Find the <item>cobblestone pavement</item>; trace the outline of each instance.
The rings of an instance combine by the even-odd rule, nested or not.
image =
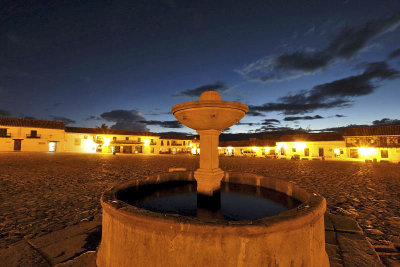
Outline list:
[[[115,184],[153,174],[167,171],[169,167],[183,167],[194,171],[198,166],[198,157],[187,155],[172,156],[166,155],[153,156],[135,155],[105,155],[50,153],[0,153],[0,249],[25,238],[30,239],[90,219],[95,215],[101,213],[99,199],[103,191]],[[370,164],[355,162],[273,160],[260,158],[221,157],[220,162],[221,168],[227,171],[251,172],[292,181],[312,192],[318,192],[327,199],[328,209],[331,213],[351,216],[360,224],[369,240],[376,248],[383,262],[388,266],[395,266],[400,263],[400,164],[392,164],[386,163]]]

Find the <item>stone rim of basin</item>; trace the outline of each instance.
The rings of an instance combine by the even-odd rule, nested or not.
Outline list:
[[[208,108],[206,107],[223,108],[236,109],[247,113],[249,109],[247,105],[233,101],[221,100],[221,96],[217,92],[211,91],[207,91],[202,94],[199,100],[193,101],[189,101],[181,103],[174,105],[171,109],[172,115],[182,110],[194,108]]]
[[[275,178],[258,175],[250,173],[239,173],[234,172],[226,173],[224,180],[231,183],[229,176],[238,175],[242,177],[246,177],[246,181],[243,184],[266,187],[284,193],[288,193],[278,189],[283,188],[290,188],[291,196],[303,202],[296,208],[290,209],[274,216],[266,217],[257,220],[249,221],[225,221],[217,219],[191,217],[182,215],[156,212],[140,208],[126,203],[118,199],[116,195],[119,191],[129,187],[139,186],[145,184],[152,184],[176,180],[194,180],[192,171],[177,173],[164,173],[147,177],[146,178],[125,183],[112,188],[108,190],[102,195],[101,202],[102,208],[106,209],[110,212],[124,216],[128,221],[130,217],[141,218],[154,218],[158,223],[165,224],[166,228],[172,223],[181,223],[193,225],[228,228],[231,227],[243,227],[255,233],[263,233],[294,229],[298,228],[305,224],[310,223],[314,218],[321,216],[325,213],[326,205],[326,201],[321,195],[310,193],[294,184],[290,182]],[[271,187],[263,186],[258,184],[257,179],[265,179]],[[188,179],[183,179],[186,175]],[[207,228],[205,232],[211,230]]]

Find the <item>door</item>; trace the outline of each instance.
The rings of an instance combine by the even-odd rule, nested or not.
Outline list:
[[[307,158],[309,155],[309,148],[305,148],[304,150],[304,154]]]
[[[55,152],[57,149],[57,142],[52,141],[50,142],[49,143],[49,152]]]
[[[319,148],[319,157],[323,157],[324,155],[324,149],[323,148]]]
[[[21,151],[21,141],[23,140],[19,139],[15,139],[14,142],[14,151]]]

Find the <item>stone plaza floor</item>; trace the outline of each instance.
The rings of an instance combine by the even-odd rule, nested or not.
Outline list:
[[[155,156],[139,155],[106,155],[54,153],[0,153],[0,248],[5,248],[24,239],[34,239],[86,221],[90,221],[97,215],[101,215],[100,196],[104,190],[116,184],[162,172],[167,172],[169,167],[183,167],[194,171],[198,166],[198,157],[189,155],[159,155]],[[368,240],[374,247],[386,266],[400,266],[400,164],[327,161],[299,161],[256,158],[220,157],[220,167],[227,171],[240,171],[260,174],[292,181],[309,191],[319,193],[327,199],[328,211],[333,214],[350,216],[358,222]]]

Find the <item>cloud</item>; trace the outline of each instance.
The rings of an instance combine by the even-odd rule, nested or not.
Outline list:
[[[94,120],[102,120],[102,118],[92,115],[91,115],[84,119],[85,121]]]
[[[146,126],[146,124],[142,122],[147,120],[146,119],[141,113],[136,110],[113,110],[109,112],[105,112],[100,115],[102,119],[103,119],[110,122],[114,122],[116,123],[110,127],[113,129],[131,130],[140,131],[149,131],[149,130]]]
[[[398,57],[400,57],[400,48],[394,50],[388,55],[388,59],[392,59]]]
[[[193,89],[188,89],[181,92],[177,94],[173,95],[173,97],[199,97],[203,92],[212,90],[213,91],[217,91],[221,93],[223,93],[229,91],[230,88],[226,86],[225,85],[223,82],[219,82],[219,81],[213,84],[204,85]]]
[[[49,116],[53,119],[52,120],[56,121],[60,121],[64,122],[65,125],[72,124],[76,123],[77,122],[69,118],[61,116]]]
[[[260,125],[269,126],[275,125],[280,123],[280,121],[276,119],[265,119],[260,123],[262,124]]]
[[[0,109],[0,116],[11,116],[11,113],[8,111]]]
[[[263,117],[266,115],[260,112],[256,111],[253,111],[251,110],[247,112],[246,115],[247,116],[263,116]]]
[[[345,115],[337,114],[334,116],[338,118],[347,117]]]
[[[241,69],[235,71],[251,80],[264,82],[277,81],[292,79],[305,75],[310,74],[316,71],[327,67],[338,59],[347,60],[354,58],[359,52],[366,48],[368,43],[376,37],[395,29],[400,25],[400,11],[391,16],[380,19],[369,21],[361,26],[344,28],[335,38],[331,40],[327,47],[323,49],[311,52],[305,51],[298,51],[291,53],[267,56],[245,66]]]
[[[316,116],[296,116],[286,117],[285,116],[284,121],[292,121],[305,120],[310,120],[321,119],[325,118],[319,115],[314,115]]]
[[[315,86],[308,90],[300,90],[293,94],[289,94],[283,97],[279,98],[277,102],[272,102],[257,106],[249,106],[250,110],[261,112],[267,112],[274,111],[281,112],[286,115],[291,115],[308,113],[320,109],[342,108],[352,105],[352,98],[370,94],[378,87],[377,82],[385,80],[392,80],[400,77],[400,73],[397,69],[390,68],[386,62],[374,62],[372,63],[364,64],[365,69],[363,73]]]
[[[150,120],[148,121],[140,121],[143,123],[147,125],[157,125],[164,128],[183,128],[183,125],[177,121],[176,120],[170,121],[162,121],[154,120]]]
[[[375,126],[379,126],[392,125],[400,125],[400,119],[394,119],[384,118],[380,120],[375,120],[371,123]]]

